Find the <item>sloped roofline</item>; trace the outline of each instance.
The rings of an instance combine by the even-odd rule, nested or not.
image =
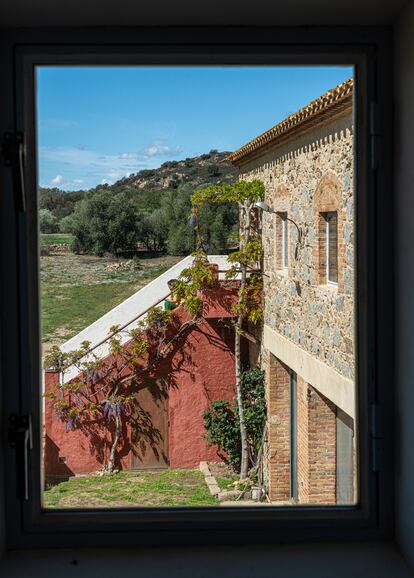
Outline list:
[[[328,120],[346,111],[352,106],[353,84],[352,78],[333,88],[281,122],[261,134],[228,156],[228,160],[237,165],[247,162],[250,158],[258,156],[265,149],[272,148],[288,138],[300,132],[305,131],[326,119]]]

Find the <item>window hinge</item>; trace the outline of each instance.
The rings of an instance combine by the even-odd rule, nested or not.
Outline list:
[[[380,471],[381,467],[381,454],[382,450],[383,428],[383,424],[382,407],[377,403],[371,404],[371,436],[372,458],[372,470],[376,472]]]
[[[9,422],[8,438],[10,447],[15,449],[16,453],[16,491],[18,499],[28,500],[28,478],[29,480],[28,464],[29,452],[32,448],[32,438],[31,417],[28,415],[10,415]]]
[[[13,191],[16,210],[18,212],[25,212],[26,204],[24,176],[25,154],[25,143],[24,134],[20,132],[12,133],[7,131],[3,136],[0,150],[1,154],[1,161],[3,166],[11,168],[12,172],[13,186]]]
[[[370,143],[371,165],[372,170],[376,170],[378,166],[378,155],[379,141],[381,133],[380,126],[380,119],[378,103],[373,100],[370,104],[370,116],[369,123]]]

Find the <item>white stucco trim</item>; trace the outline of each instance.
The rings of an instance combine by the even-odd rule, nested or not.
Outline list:
[[[264,329],[264,345],[266,349],[300,376],[308,383],[354,419],[355,416],[355,385],[353,381],[343,376],[271,328],[265,324]]]

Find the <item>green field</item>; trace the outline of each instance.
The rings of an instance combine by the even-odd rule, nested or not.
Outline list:
[[[40,237],[41,244],[46,245],[60,244],[69,245],[72,241],[74,237],[70,234],[62,233],[56,233],[54,234],[41,234]]]
[[[70,338],[164,272],[182,258],[167,256],[143,259],[137,263],[123,259],[114,259],[75,255],[69,252],[41,257],[41,299],[42,321],[42,339],[46,349],[53,344],[60,344]]]
[[[197,470],[164,470],[160,472],[120,472],[111,476],[102,476],[92,475],[75,477],[52,487],[44,492],[44,507],[49,508],[125,507],[138,506],[151,507],[174,506],[195,506],[218,505],[218,500],[210,494],[202,473]]]

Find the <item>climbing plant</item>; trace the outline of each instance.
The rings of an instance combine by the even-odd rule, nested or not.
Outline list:
[[[237,203],[239,211],[240,229],[240,238],[239,249],[228,256],[228,260],[231,264],[231,269],[226,273],[227,278],[239,278],[240,282],[237,301],[234,306],[235,320],[234,324],[235,342],[235,383],[240,436],[240,478],[244,479],[248,476],[249,460],[249,448],[245,414],[242,398],[242,387],[241,382],[242,374],[241,339],[245,322],[258,323],[262,317],[261,297],[262,287],[261,261],[263,252],[261,238],[257,226],[258,219],[255,203],[263,199],[265,191],[264,184],[260,180],[246,181],[241,180],[230,184],[224,184],[195,190],[192,196],[193,214],[196,218],[199,209],[207,204],[214,204]],[[201,244],[203,239],[198,239]]]
[[[113,473],[116,464],[117,452],[127,429],[125,425],[139,418],[136,410],[137,398],[136,393],[145,386],[145,373],[156,369],[156,364],[171,352],[180,336],[193,325],[202,322],[202,303],[200,291],[214,284],[214,273],[200,242],[191,267],[185,269],[173,284],[173,291],[177,299],[189,313],[188,320],[180,324],[173,312],[154,307],[149,310],[145,318],[128,331],[117,326],[111,327],[108,337],[109,353],[103,358],[98,356],[86,340],[77,351],[63,352],[57,347],[51,350],[45,361],[45,365],[63,376],[45,395],[50,400],[58,418],[66,423],[67,430],[102,424],[111,436],[109,457],[104,467],[104,473]],[[249,460],[249,445],[241,389],[241,377],[242,373],[240,343],[244,321],[256,323],[261,319],[262,311],[260,301],[262,279],[258,267],[262,254],[260,238],[254,227],[255,214],[254,203],[263,197],[264,187],[259,181],[247,182],[240,181],[231,185],[224,185],[195,191],[192,198],[194,220],[200,207],[207,203],[238,202],[241,228],[239,249],[228,257],[231,267],[226,277],[240,279],[238,298],[234,306],[236,396],[240,435],[241,455],[240,466],[241,478],[246,477]],[[67,382],[64,378],[65,372],[75,366],[77,377]]]

